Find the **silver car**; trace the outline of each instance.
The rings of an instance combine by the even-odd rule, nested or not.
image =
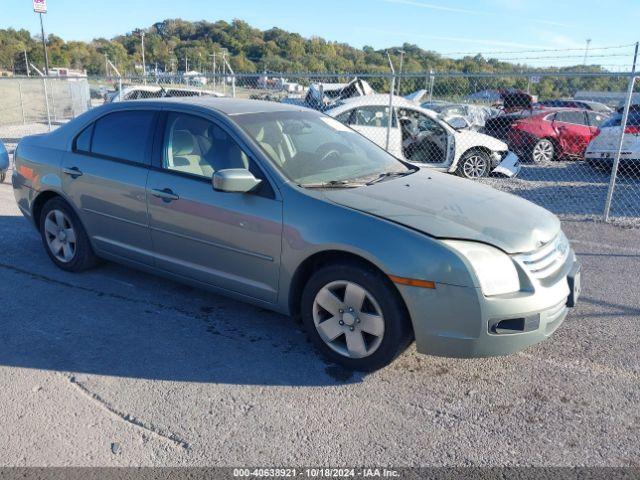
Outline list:
[[[92,110],[47,135],[25,137],[17,147],[12,181],[18,206],[38,229],[49,257],[61,269],[77,272],[94,266],[99,257],[192,284],[302,319],[319,352],[349,368],[370,371],[388,364],[415,339],[419,353],[457,357],[490,356],[511,353],[545,339],[559,327],[580,293],[580,267],[556,216],[524,200],[460,178],[420,168],[397,159],[337,120],[303,107],[258,101],[199,97],[115,103]]]

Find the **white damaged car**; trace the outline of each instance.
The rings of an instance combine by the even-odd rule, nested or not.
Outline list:
[[[520,163],[516,154],[508,150],[507,144],[493,137],[467,129],[466,122],[449,124],[438,117],[437,113],[423,108],[411,101],[397,95],[392,98],[386,93],[346,99],[325,112],[365,136],[397,157],[413,163],[452,173],[471,179],[482,178],[494,173],[514,178],[520,171]],[[389,118],[390,99],[392,100],[393,115]]]

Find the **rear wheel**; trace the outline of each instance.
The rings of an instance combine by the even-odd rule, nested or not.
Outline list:
[[[1,173],[0,171],[0,183],[3,183],[5,181],[6,177],[6,172],[2,171]]]
[[[310,278],[303,292],[301,305],[303,322],[313,342],[323,355],[349,369],[364,371],[372,371],[386,366],[402,352],[411,341],[411,328],[409,319],[401,299],[387,278],[374,270],[358,265],[330,265],[319,270]]]
[[[460,160],[456,172],[459,176],[470,179],[477,179],[485,177],[489,175],[491,162],[489,155],[485,152],[477,150],[473,150],[465,153]]]
[[[536,164],[543,164],[551,162],[555,156],[555,147],[552,141],[548,139],[544,138],[537,141],[532,148],[531,155],[531,161]]]
[[[40,217],[40,231],[45,249],[53,262],[61,269],[74,272],[79,272],[95,266],[97,258],[93,252],[86,233],[78,217],[69,205],[61,197],[55,197],[46,202],[42,209]]]

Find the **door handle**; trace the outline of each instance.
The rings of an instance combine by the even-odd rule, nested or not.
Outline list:
[[[163,189],[152,189],[151,191],[153,196],[160,198],[167,203],[179,199],[179,195],[175,194],[171,189],[167,188]]]
[[[83,172],[77,167],[73,167],[69,168],[63,168],[63,173],[67,174],[73,178],[75,178],[79,177],[83,175]]]

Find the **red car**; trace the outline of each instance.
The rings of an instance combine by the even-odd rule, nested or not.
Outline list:
[[[506,133],[506,139],[511,149],[517,152],[524,158],[529,159],[535,163],[544,163],[556,159],[576,157],[583,158],[586,148],[590,142],[598,134],[598,126],[607,118],[606,114],[582,109],[566,109],[547,109],[540,112],[534,111],[529,115],[517,117],[510,124]]]

